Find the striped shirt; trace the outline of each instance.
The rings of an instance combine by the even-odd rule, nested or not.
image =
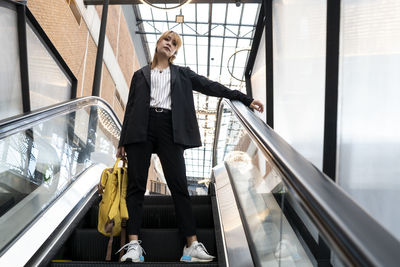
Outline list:
[[[166,67],[168,68],[162,70],[156,69],[151,69],[151,83],[150,106],[155,107],[167,109],[171,110],[171,87],[170,82],[171,80],[170,67]]]

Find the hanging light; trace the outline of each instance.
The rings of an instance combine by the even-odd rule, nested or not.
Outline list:
[[[184,21],[184,16],[182,14],[182,9],[180,9],[180,14],[178,15],[176,15],[176,23],[183,23]]]

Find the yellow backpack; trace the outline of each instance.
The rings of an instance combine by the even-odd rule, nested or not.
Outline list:
[[[100,182],[98,188],[99,193],[102,194],[102,199],[99,205],[98,224],[98,231],[104,235],[110,237],[107,251],[106,260],[111,260],[111,249],[113,237],[121,234],[121,244],[125,242],[125,228],[126,221],[129,217],[126,202],[127,182],[128,178],[127,173],[127,161],[123,159],[123,166],[118,168],[118,163],[122,159],[118,158],[115,163],[113,168],[107,168],[102,173]],[[121,232],[121,228],[123,228],[122,234]]]

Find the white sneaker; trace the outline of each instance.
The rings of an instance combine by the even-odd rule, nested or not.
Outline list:
[[[127,250],[127,251],[121,258],[121,262],[129,261],[134,262],[143,262],[144,260],[143,253],[145,253],[145,252],[141,246],[141,241],[139,240],[133,240],[126,244],[116,253],[118,253],[123,249]]]
[[[203,244],[197,241],[193,241],[193,242],[190,247],[184,247],[183,251],[183,255],[180,260],[182,262],[208,262],[212,261],[215,257],[210,255],[207,251]]]

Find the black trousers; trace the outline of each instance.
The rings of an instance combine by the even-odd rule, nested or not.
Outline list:
[[[195,235],[196,231],[195,223],[190,198],[187,187],[187,182],[183,147],[173,142],[173,136],[171,112],[156,112],[150,108],[147,142],[141,143],[136,143],[130,144],[125,147],[128,159],[128,180],[127,197],[126,197],[129,216],[127,223],[127,231],[128,235],[138,235],[142,220],[144,195],[146,188],[149,167],[152,153],[157,153],[160,160],[164,174],[174,202],[178,226],[181,233],[184,237]]]

